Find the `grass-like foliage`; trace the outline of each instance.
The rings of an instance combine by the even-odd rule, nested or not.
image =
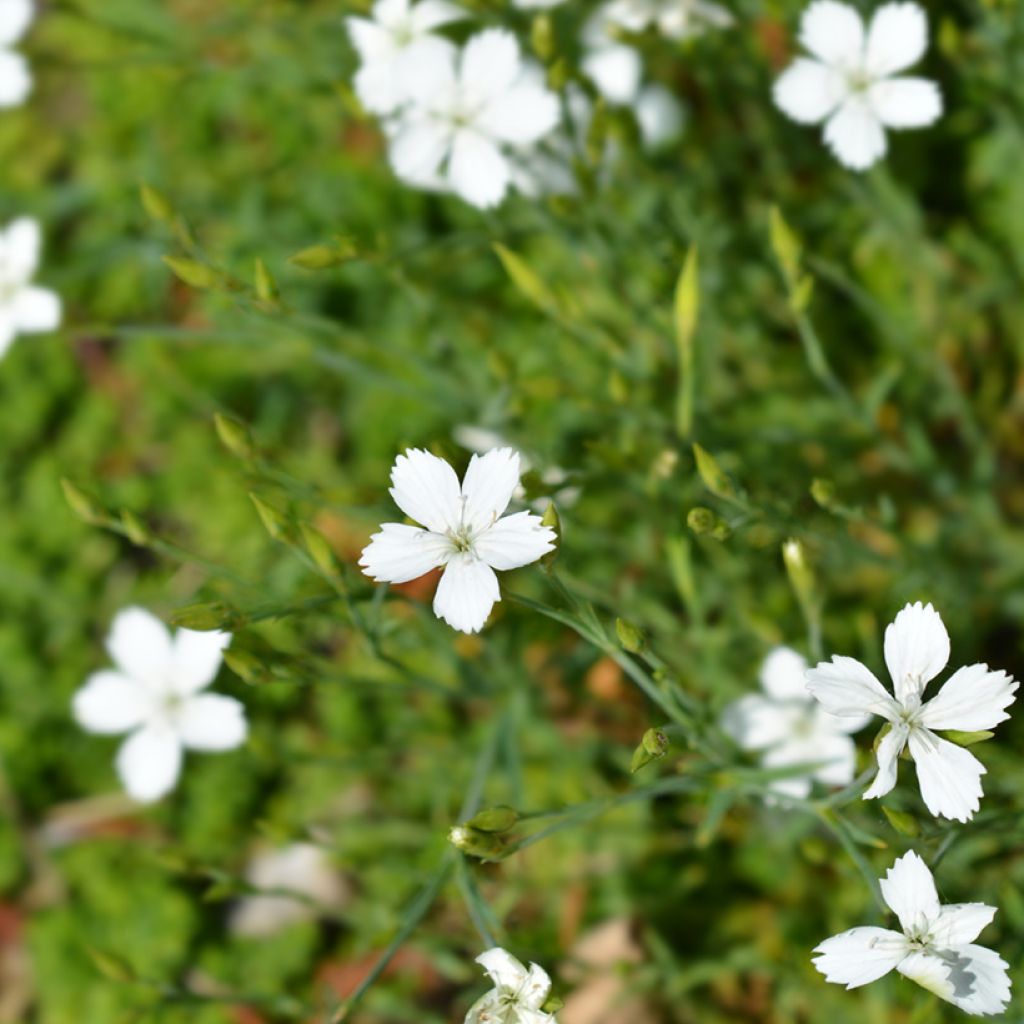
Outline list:
[[[801,0],[725,0],[730,19],[676,39],[653,24],[611,32],[681,106],[680,134],[646,145],[636,105],[604,99],[587,73],[586,0],[544,8],[477,0],[436,31],[454,49],[486,29],[510,32],[568,130],[528,144],[562,167],[564,188],[477,202],[482,184],[425,190],[393,170],[396,123],[369,113],[345,16],[369,17],[368,5],[331,0],[45,0],[16,50],[31,68],[31,95],[0,113],[0,227],[27,215],[42,225],[36,282],[62,296],[62,328],[12,341],[0,370],[0,1022],[188,1024],[453,1024],[503,998],[473,958],[497,945],[552,976],[543,1007],[562,1024],[920,1024],[961,1019],[964,1012],[894,972],[855,992],[827,982],[811,960],[822,941],[858,926],[898,929],[885,872],[932,871],[942,904],[985,903],[999,910],[980,938],[1024,982],[1024,806],[1019,712],[994,730],[968,696],[959,721],[932,714],[968,778],[967,750],[987,767],[978,811],[927,785],[913,695],[839,729],[829,669],[813,672],[782,700],[840,761],[778,755],[778,742],[750,743],[765,657],[786,645],[813,666],[835,654],[861,661],[891,694],[882,638],[901,608],[919,601],[939,611],[953,651],[924,700],[961,665],[1024,673],[1024,6],[1015,0],[928,1],[928,50],[909,73],[938,84],[943,113],[926,128],[889,132],[885,159],[853,171],[823,143],[821,125],[794,123],[773,101],[773,84],[800,53]],[[558,544],[498,574],[501,595],[481,632],[456,631],[431,610],[438,572],[389,586],[360,570],[361,554],[382,523],[412,523],[388,492],[397,455],[420,448],[465,474],[473,452],[508,446],[521,454],[521,485],[508,508]],[[119,611],[142,606],[170,627],[232,634],[209,696],[245,715],[235,742],[192,744],[168,796],[140,803],[125,793],[114,763],[122,740],[80,727],[83,683],[116,663],[103,645]],[[922,650],[901,653],[911,678],[943,642],[926,609],[910,609]],[[878,759],[896,753],[896,786],[868,801]],[[168,708],[181,703],[175,666],[160,676]],[[458,534],[450,557],[472,560],[474,538]]]

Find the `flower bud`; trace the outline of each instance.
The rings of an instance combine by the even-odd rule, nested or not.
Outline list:
[[[246,683],[255,684],[267,681],[270,677],[270,673],[264,663],[251,652],[241,648],[229,647],[222,652],[223,659],[231,671],[240,677]]]
[[[513,808],[505,805],[499,805],[492,808],[485,809],[480,811],[465,823],[467,828],[482,832],[496,834],[506,832],[513,828],[521,818],[519,812]]]
[[[173,221],[175,214],[172,205],[163,193],[144,183],[140,185],[140,196],[143,207],[149,217],[156,221],[166,223]]]
[[[630,772],[634,773],[653,761],[664,757],[670,747],[670,742],[666,734],[660,730],[652,728],[646,731],[640,743],[634,752],[631,761]]]
[[[250,461],[255,457],[257,451],[248,427],[241,421],[233,417],[217,412],[214,416],[214,424],[219,440],[230,453],[243,460]]]
[[[94,499],[66,478],[61,478],[61,485],[65,498],[70,508],[85,522],[91,525],[99,525],[107,522],[109,517],[105,509]]]
[[[701,506],[696,506],[690,510],[687,516],[687,524],[690,530],[698,536],[710,533],[714,530],[718,522],[718,518],[712,510]]]
[[[277,303],[279,296],[279,292],[275,281],[262,258],[257,258],[254,267],[254,285],[257,296],[262,302],[273,305]]]
[[[176,626],[197,631],[225,630],[230,631],[238,628],[246,622],[245,617],[239,612],[223,602],[214,601],[193,604],[180,609],[171,616],[172,623]]]
[[[268,504],[253,492],[249,496],[253,503],[267,532],[274,540],[287,541],[290,532],[287,518],[278,510]]]
[[[499,860],[506,849],[506,843],[499,835],[480,831],[465,825],[455,825],[449,831],[448,836],[449,842],[462,852],[468,855],[484,860]]]
[[[547,14],[539,14],[534,19],[531,26],[531,44],[534,52],[541,62],[545,64],[549,64],[556,54],[553,26],[551,16]]]
[[[136,514],[127,509],[123,509],[120,514],[121,521],[125,534],[132,543],[140,547],[146,547],[150,542],[153,536]]]
[[[355,259],[358,254],[355,244],[351,239],[343,238],[338,238],[332,243],[320,244],[308,247],[293,255],[289,259],[290,263],[307,270],[321,270],[337,266]]]
[[[832,508],[835,502],[836,492],[836,487],[834,482],[830,480],[821,478],[816,478],[812,481],[810,492],[813,499],[820,507],[827,510]]]
[[[222,287],[226,283],[223,273],[207,265],[187,258],[164,256],[163,261],[180,280],[191,287],[204,290]]]
[[[616,633],[620,644],[625,651],[634,654],[640,653],[645,648],[645,636],[640,629],[623,619],[617,618],[615,624]]]

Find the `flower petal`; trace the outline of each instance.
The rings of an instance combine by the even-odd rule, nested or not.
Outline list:
[[[440,534],[457,531],[461,523],[462,500],[458,479],[452,467],[444,460],[420,449],[410,449],[397,457],[391,475],[391,496],[405,514],[431,531]]]
[[[910,753],[915,762],[922,797],[931,814],[963,822],[969,820],[978,809],[983,792],[980,779],[986,772],[985,766],[967,750],[940,738],[926,729],[913,729],[909,741]]]
[[[981,903],[967,903],[965,904],[951,904],[942,906],[932,924],[929,933],[929,941],[935,948],[948,949],[965,945],[974,941],[985,927],[990,924],[997,912],[997,908]]]
[[[365,574],[378,582],[404,583],[422,576],[431,570],[444,564],[453,549],[451,538],[406,524],[384,523],[380,532],[373,535],[370,543],[362,552],[359,563]]]
[[[886,903],[897,916],[905,933],[925,934],[939,913],[939,901],[932,873],[922,858],[913,850],[896,860],[880,883],[880,888]]]
[[[366,18],[351,16],[345,18],[345,24],[351,41],[361,60],[366,63],[379,61],[392,54],[394,46],[393,35],[376,22]]]
[[[898,759],[907,742],[908,734],[907,728],[901,725],[891,727],[879,743],[876,754],[878,769],[873,784],[863,793],[863,799],[873,799],[884,795],[891,791],[896,783],[898,767]]]
[[[33,333],[54,331],[61,323],[61,300],[54,292],[40,287],[25,286],[14,295],[11,307],[11,314],[18,332]]]
[[[803,14],[800,29],[800,42],[818,59],[832,66],[847,69],[856,67],[862,58],[864,42],[864,27],[861,17],[853,7],[835,0],[816,0]]]
[[[3,0],[0,4],[0,46],[9,46],[19,41],[33,20],[34,10],[32,0]]]
[[[722,727],[743,750],[761,750],[783,742],[792,735],[794,727],[802,712],[799,708],[772,700],[753,693],[736,701],[726,708],[722,718]]]
[[[127,739],[118,752],[116,763],[118,773],[129,795],[139,802],[151,802],[159,799],[173,789],[179,777],[182,757],[181,744],[176,733],[169,729],[160,727],[146,727],[139,730]]]
[[[923,8],[914,2],[887,3],[876,10],[869,27],[866,48],[866,72],[873,77],[886,76],[905,69],[919,61],[927,48],[928,32],[927,17]]]
[[[606,100],[615,105],[631,105],[639,92],[643,71],[642,59],[634,48],[623,45],[606,45],[585,54],[582,64],[583,70]]]
[[[512,991],[517,991],[525,982],[527,978],[527,970],[521,962],[502,948],[494,947],[476,957],[475,962],[481,965],[489,976],[496,988]]]
[[[500,592],[496,574],[486,563],[468,554],[459,554],[452,557],[447,564],[438,586],[433,604],[435,614],[454,628],[463,632],[472,633],[480,631],[485,623],[495,602],[500,601]]]
[[[223,660],[222,651],[231,644],[232,637],[231,633],[220,631],[197,631],[179,628],[173,640],[171,682],[175,691],[181,694],[192,694],[207,687],[215,678]]]
[[[821,62],[800,57],[776,80],[773,91],[773,98],[776,105],[794,121],[804,124],[815,124],[821,122],[838,107],[849,93],[841,72]]]
[[[822,662],[806,672],[807,689],[829,713],[838,716],[861,716],[866,712],[894,721],[898,715],[899,710],[894,701],[866,666],[854,659],[842,656],[834,656],[831,662]]]
[[[941,116],[943,108],[942,97],[937,85],[933,82],[922,78],[900,77],[883,80],[874,84],[869,91],[869,101],[876,114],[884,125],[898,129],[923,127],[931,124]]]
[[[443,25],[456,21],[462,20],[468,17],[468,12],[454,4],[440,0],[421,0],[423,1],[413,6],[410,12],[411,20],[415,32],[428,32]]]
[[[556,126],[559,120],[559,107],[557,97],[540,83],[523,80],[493,100],[482,113],[476,123],[478,127],[497,139],[510,144],[524,146],[536,143]]]
[[[954,990],[952,997],[946,997],[959,1008],[970,1014],[983,1015],[1001,1014],[1005,1009],[1011,995],[1011,984],[1008,974],[1008,964],[993,950],[973,944],[969,944],[955,951],[954,964],[951,974]]]
[[[397,176],[412,185],[434,187],[439,181],[439,173],[451,143],[451,134],[448,128],[431,119],[403,118],[398,123],[389,147],[389,161]],[[385,102],[382,95],[380,102]]]
[[[902,934],[888,929],[864,926],[855,928],[827,939],[813,950],[820,955],[812,959],[817,970],[823,974],[827,981],[845,985],[847,989],[856,988],[876,980],[895,968],[908,953],[908,942]]]
[[[187,700],[178,713],[177,724],[182,744],[187,748],[212,752],[231,750],[246,741],[247,729],[244,706],[237,699],[217,694],[201,694]]]
[[[22,104],[30,95],[32,87],[32,77],[27,60],[20,54],[0,49],[0,108],[16,107]]]
[[[461,492],[464,504],[462,522],[476,531],[490,528],[506,509],[519,482],[520,476],[520,455],[513,448],[504,447],[491,450],[482,455],[473,453],[461,486]]]
[[[958,669],[942,686],[936,695],[921,708],[920,721],[930,729],[953,729],[970,732],[991,729],[1010,717],[1004,709],[1014,702],[1019,683],[1002,671],[990,671],[986,664],[976,664]]]
[[[5,279],[12,284],[23,284],[28,282],[36,271],[39,261],[42,242],[40,225],[33,218],[22,217],[13,221],[0,235],[0,260],[4,267]]]
[[[507,159],[491,140],[471,130],[462,130],[457,133],[453,141],[451,157],[448,168],[448,179],[453,192],[476,208],[485,209],[498,205],[504,198],[510,182],[511,172]]]
[[[166,690],[167,675],[172,663],[172,642],[170,633],[164,623],[145,609],[138,607],[129,607],[118,613],[113,620],[106,642],[107,649],[116,666],[126,675],[157,690]]]
[[[941,958],[931,953],[914,950],[898,965],[897,970],[903,975],[941,998],[951,1001],[954,991],[954,986],[951,980],[951,965],[945,957]]]
[[[73,700],[73,714],[79,725],[90,732],[100,734],[118,734],[137,728],[144,721],[151,706],[146,689],[137,682],[117,672],[106,670],[90,675],[84,684],[75,694]]]
[[[509,31],[502,29],[487,29],[472,36],[465,45],[461,58],[459,80],[463,91],[478,103],[503,94],[512,87],[520,73],[521,61],[519,46],[515,36]]]
[[[824,136],[826,142],[840,162],[852,170],[865,170],[884,156],[887,148],[885,133],[880,121],[867,103],[858,98],[850,98],[844,102],[837,112],[826,122]]]
[[[539,1011],[546,1000],[551,989],[551,979],[545,970],[535,963],[531,963],[529,969],[525,984],[520,990],[521,1018],[525,1021],[530,1019],[529,1011]],[[539,1019],[544,1020],[548,1019],[546,1014]]]
[[[779,645],[769,652],[762,663],[760,671],[760,682],[766,693],[776,700],[793,700],[808,701],[808,695],[806,677],[808,666],[805,658],[793,649]]]
[[[533,563],[555,548],[556,535],[553,529],[543,525],[540,516],[527,512],[521,512],[499,520],[489,529],[478,536],[474,542],[474,552],[495,570],[509,570]]]
[[[930,603],[925,606],[919,602],[905,606],[886,629],[884,645],[885,660],[894,684],[895,695],[902,705],[913,697],[920,695],[928,682],[941,672],[949,660],[950,650],[949,636],[940,616]]]

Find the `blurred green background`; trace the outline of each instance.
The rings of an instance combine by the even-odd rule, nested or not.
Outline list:
[[[603,618],[635,622],[711,722],[726,703],[755,687],[759,660],[775,642],[807,649],[805,623],[779,556],[783,539],[800,537],[815,568],[826,652],[856,655],[880,673],[882,628],[907,600],[932,600],[951,630],[954,666],[980,660],[1020,676],[1024,611],[1024,8],[1012,1],[930,3],[933,43],[923,71],[940,82],[948,111],[935,128],[893,136],[888,162],[860,177],[836,165],[813,130],[790,124],[770,103],[771,80],[793,52],[799,2],[735,2],[736,28],[687,42],[643,41],[650,77],[672,88],[687,110],[683,139],[655,156],[639,151],[630,115],[611,111],[603,124],[622,152],[611,173],[569,198],[510,201],[484,215],[453,198],[416,193],[392,178],[378,127],[360,114],[348,86],[354,67],[337,0],[59,0],[45,5],[27,43],[37,87],[25,108],[0,114],[0,222],[31,213],[47,234],[41,282],[63,294],[67,326],[56,336],[19,339],[0,367],[0,1020],[49,1023],[322,1021],[360,983],[444,863],[455,871],[352,1019],[370,1024],[458,1021],[485,985],[472,961],[487,934],[552,971],[568,1023],[950,1021],[960,1014],[896,976],[849,995],[814,972],[809,950],[828,934],[879,920],[861,875],[816,818],[762,804],[684,746],[632,777],[628,762],[645,729],[664,723],[605,651],[506,598],[480,638],[462,638],[434,619],[422,587],[389,594],[360,577],[354,562],[375,525],[395,515],[386,491],[391,460],[404,446],[428,447],[464,468],[458,427],[489,428],[530,457],[529,496],[550,496],[540,476],[558,466],[577,495],[563,507],[559,571]],[[178,792],[152,809],[116,797],[113,741],[80,732],[68,713],[72,692],[107,660],[101,641],[116,610],[139,602],[163,617],[209,601],[237,624],[235,648],[251,655],[250,681],[225,668],[216,686],[244,700],[253,726],[248,745],[225,756],[190,756]],[[980,940],[1000,951],[1020,984],[1024,902],[1018,721],[978,750],[989,768],[981,813],[966,827],[929,818],[906,767],[887,805],[915,816],[919,838],[897,834],[876,802],[850,807],[861,853],[880,875],[909,846],[933,858],[943,899],[997,903],[1001,912]],[[339,908],[263,939],[235,935],[228,925],[253,850],[311,838],[322,846],[348,891]],[[450,859],[445,835],[470,798],[536,812],[625,794],[662,778],[693,778],[693,790],[629,802],[492,864]],[[315,528],[332,544],[355,605],[380,631],[376,651],[314,570],[265,531],[248,494]],[[679,437],[672,294],[688,247],[700,247],[701,314],[696,338],[694,437]],[[815,293],[804,319],[793,315],[769,237],[773,205],[800,239]],[[696,471],[689,441],[697,439],[744,490],[743,507],[709,494]],[[196,291],[174,278],[161,256],[200,258],[244,285]],[[212,424],[218,412],[248,423],[262,455],[247,461],[224,449]],[[296,251],[342,237],[355,257],[316,273],[288,263]],[[549,290],[540,306],[508,279],[493,243],[517,253]],[[584,2],[552,11],[559,49],[572,69]],[[503,578],[504,589],[558,605],[559,595],[536,567]],[[63,501],[61,478],[83,488],[117,529],[82,521]],[[814,330],[841,387],[833,390],[810,372],[799,331]],[[480,1],[475,24],[508,24],[529,40],[527,13]],[[686,528],[693,507],[708,506],[730,526],[725,540]],[[262,303],[250,292],[257,258],[277,280],[282,302]],[[167,198],[179,221],[154,219],[139,198],[143,182]]]

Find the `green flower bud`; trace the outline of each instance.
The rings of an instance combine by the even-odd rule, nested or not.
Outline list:
[[[616,632],[619,642],[623,649],[630,653],[636,654],[641,652],[645,646],[645,637],[642,631],[632,624],[618,617],[615,623]]]
[[[718,518],[712,510],[702,506],[698,506],[691,509],[687,515],[687,525],[692,532],[699,536],[712,532],[718,524]]]
[[[505,805],[498,806],[480,811],[465,823],[467,828],[482,832],[497,834],[509,831],[520,821],[520,813],[513,808]]]
[[[252,460],[256,456],[257,451],[248,427],[241,421],[233,417],[217,412],[214,416],[214,424],[219,440],[230,453],[246,461]]]
[[[499,860],[504,852],[507,844],[498,834],[484,832],[464,825],[452,826],[448,834],[449,842],[462,852],[468,855],[484,860]]]

